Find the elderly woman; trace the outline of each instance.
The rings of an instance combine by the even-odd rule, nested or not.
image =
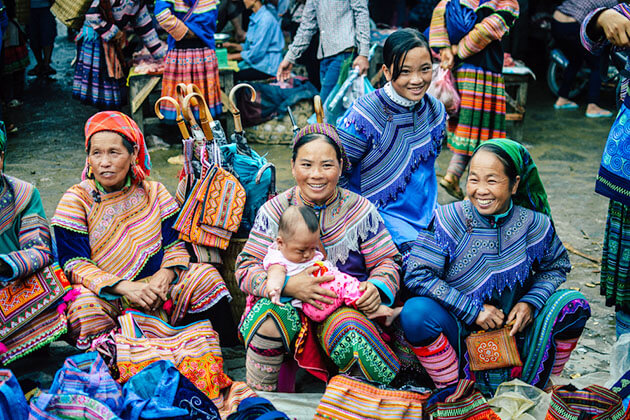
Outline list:
[[[457,202],[438,208],[429,229],[419,235],[406,263],[405,285],[416,295],[405,303],[401,316],[404,332],[414,351],[438,388],[456,383],[462,372],[468,377],[474,376],[482,391],[493,393],[496,386],[514,376],[541,388],[545,387],[551,374],[560,374],[579,338],[590,313],[589,305],[581,293],[568,290],[555,290],[565,281],[570,265],[567,253],[555,232],[546,195],[535,165],[526,149],[511,140],[490,140],[479,147],[474,153],[467,182],[468,201]],[[524,365],[521,373],[516,369],[495,369],[471,372],[461,340],[475,330],[499,328],[511,324],[509,334],[516,337],[517,346]]]
[[[326,379],[326,359],[330,359],[343,373],[355,366],[369,379],[388,384],[399,370],[399,359],[383,341],[378,328],[366,315],[374,312],[380,304],[391,305],[399,288],[399,273],[394,258],[399,254],[376,209],[367,199],[337,186],[342,170],[347,161],[335,128],[327,124],[315,124],[302,129],[295,138],[291,168],[297,185],[269,201],[260,209],[249,239],[238,259],[236,275],[242,290],[249,294],[245,313],[239,328],[247,347],[246,364],[248,385],[260,390],[276,390],[279,370],[285,353],[291,351],[299,364],[321,379]],[[364,283],[359,287],[364,293],[356,303],[356,309],[342,306],[319,325],[306,319],[302,312],[291,305],[274,305],[265,295],[267,275],[263,267],[263,260],[268,248],[276,238],[280,216],[290,205],[307,205],[315,211],[319,220],[322,246],[328,260],[341,271],[355,277]],[[320,307],[318,302],[331,303],[334,293],[319,286],[321,282],[332,280],[332,276],[315,277],[311,275],[317,268],[310,268],[288,279],[281,294]],[[321,354],[317,344],[317,340],[326,354]]]
[[[194,319],[224,313],[229,319],[228,290],[215,268],[205,264],[189,264],[189,255],[172,226],[180,208],[162,184],[144,179],[150,174],[150,160],[142,134],[134,121],[118,111],[103,111],[92,116],[85,125],[87,161],[83,181],[71,187],[61,199],[52,222],[57,240],[60,263],[74,286],[80,293],[67,310],[70,332],[79,348],[89,348],[92,340],[116,328],[116,319],[126,307],[133,307],[156,315],[173,325],[181,323],[185,316],[192,313]],[[218,327],[222,322],[212,322]],[[192,321],[190,315],[184,321]]]
[[[31,184],[4,174],[5,149],[7,140],[3,122],[0,121],[0,309],[1,313],[0,336],[0,362],[6,364],[23,356],[53,341],[66,332],[67,321],[63,311],[56,311],[57,304],[70,286],[57,264],[54,263],[54,253],[50,232],[38,190]]]

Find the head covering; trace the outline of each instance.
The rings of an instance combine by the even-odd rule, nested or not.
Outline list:
[[[140,182],[150,175],[151,166],[150,157],[145,142],[144,137],[137,124],[128,116],[118,111],[103,111],[95,114],[86,122],[85,129],[85,137],[86,153],[90,138],[96,133],[103,131],[110,131],[119,134],[138,147],[138,153],[136,161],[132,168],[132,182]],[[88,172],[84,171],[84,178]],[[86,170],[87,168],[87,159],[86,161]]]
[[[350,163],[346,155],[344,147],[335,127],[332,125],[325,123],[317,123],[315,124],[311,124],[304,127],[298,131],[293,140],[292,147],[293,150],[298,141],[303,137],[309,134],[321,134],[333,140],[339,147],[341,154],[342,170],[348,170],[350,167]]]
[[[537,167],[527,149],[517,142],[509,139],[494,139],[483,142],[475,151],[476,152],[485,145],[493,144],[501,148],[510,156],[517,169],[520,180],[516,194],[512,197],[514,204],[545,214],[551,218],[551,212],[546,193],[542,182],[538,173]]]
[[[0,121],[0,152],[4,152],[6,149],[7,141],[7,137],[5,125],[3,121]]]

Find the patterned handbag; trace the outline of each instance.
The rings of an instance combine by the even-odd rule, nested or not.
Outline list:
[[[474,388],[474,381],[466,380],[460,380],[459,384],[445,388],[434,393],[428,403],[428,413],[432,415],[432,420],[501,420],[499,416],[493,411],[482,394]]]
[[[430,395],[430,390],[421,390],[426,392],[405,391],[381,388],[354,378],[344,375],[338,375],[333,377],[327,385],[326,390],[316,411],[314,419],[402,419],[423,419],[424,406]]]
[[[118,320],[121,327],[121,332],[115,335],[117,359],[117,364],[120,375],[118,382],[124,383],[147,366],[159,360],[167,360],[172,362],[176,368],[210,398],[217,398],[221,389],[231,385],[231,380],[223,371],[223,361],[219,344],[218,332],[214,331],[209,321],[199,321],[184,327],[172,327],[158,318],[135,311],[127,310]]]
[[[465,341],[468,353],[471,371],[479,371],[493,369],[523,366],[516,344],[516,340],[514,336],[510,336],[511,325],[506,325],[505,327],[491,331],[486,331],[474,332],[467,337]]]
[[[61,299],[71,287],[63,271],[56,262],[23,279],[14,281],[4,287],[0,288],[0,341],[9,336],[28,322]]]
[[[96,420],[119,420],[120,418],[116,415],[104,404],[97,400],[84,395],[76,394],[63,394],[55,395],[48,393],[43,393],[31,400],[30,409],[29,420],[56,420],[73,419]]]
[[[621,398],[616,393],[598,385],[592,385],[581,390],[577,389],[571,385],[559,387],[554,389],[551,397],[551,403],[545,419],[548,420],[582,420],[586,419],[601,420],[625,420],[630,419],[630,410],[626,413],[623,406]]]

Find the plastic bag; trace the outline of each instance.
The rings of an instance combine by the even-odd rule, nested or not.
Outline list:
[[[326,122],[330,124],[336,125],[337,119],[340,118],[356,99],[369,93],[375,90],[365,75],[359,75],[358,68],[354,68],[349,72],[348,76],[343,83],[338,83],[329,95],[324,103],[325,117]]]
[[[630,371],[630,333],[627,333],[620,336],[612,347],[610,365],[610,380],[606,385],[609,387],[627,372]]]
[[[436,63],[433,70],[433,78],[430,86],[427,92],[443,103],[449,116],[454,116],[458,114],[461,101],[461,99],[456,87],[455,80],[451,71],[442,68]]]
[[[503,420],[544,420],[550,404],[551,396],[542,390],[517,379],[499,385],[494,397],[487,402],[499,416]]]

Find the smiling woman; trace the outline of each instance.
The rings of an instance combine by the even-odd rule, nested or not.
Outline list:
[[[555,232],[546,195],[535,164],[526,149],[516,142],[505,140],[488,140],[473,153],[467,185],[469,200],[454,203],[438,208],[428,229],[419,235],[406,262],[404,284],[416,296],[406,301],[400,316],[405,335],[422,363],[438,388],[456,383],[461,376],[474,377],[480,390],[492,395],[499,384],[514,377],[541,388],[545,387],[551,374],[560,374],[568,359],[590,314],[589,304],[580,292],[556,289],[565,281],[570,268],[567,252]],[[463,341],[472,331],[498,328],[509,325],[510,335],[516,337],[517,346],[524,365],[522,370],[496,369],[472,372],[468,362],[472,356],[455,353],[457,348],[464,349]]]
[[[407,254],[419,231],[427,227],[437,203],[437,183],[434,166],[445,132],[446,115],[443,105],[433,97],[425,94],[431,82],[432,74],[431,54],[426,39],[415,29],[401,29],[387,37],[383,51],[384,63],[383,72],[388,82],[384,87],[358,99],[342,118],[338,125],[339,135],[347,152],[351,166],[346,174],[349,189],[364,196],[376,206],[400,251]]]

